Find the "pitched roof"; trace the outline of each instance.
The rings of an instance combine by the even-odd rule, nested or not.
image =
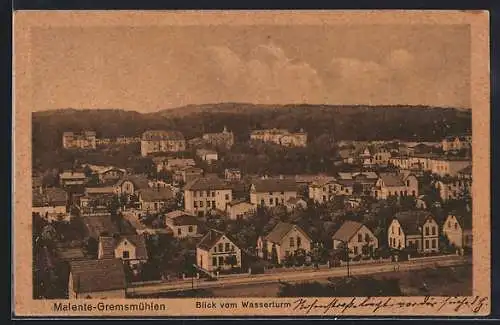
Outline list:
[[[451,213],[450,211],[450,215],[454,215],[459,223],[463,230],[472,230],[472,215],[470,214],[457,214],[452,211]]]
[[[263,179],[255,180],[253,183],[256,192],[286,192],[297,191],[297,184],[295,180],[274,178],[267,179]]]
[[[265,240],[269,241],[273,243],[280,243],[284,236],[291,231],[294,227],[300,231],[310,239],[309,235],[301,228],[297,225],[289,223],[281,222],[280,222],[265,236]]]
[[[406,235],[411,235],[420,234],[419,228],[423,225],[428,217],[434,218],[432,214],[428,212],[424,211],[406,211],[402,212],[399,212],[394,215],[394,219],[397,219],[404,231]]]
[[[122,262],[117,259],[102,259],[100,260],[92,260],[76,261],[70,262],[70,271],[72,275],[73,286],[73,290],[78,293],[94,292],[114,290],[125,289],[126,287],[126,281],[124,269]]]
[[[200,190],[216,190],[231,189],[231,186],[223,180],[217,177],[199,177],[187,183],[183,189],[193,191]]]
[[[135,246],[136,250],[136,259],[147,259],[148,255],[145,242],[144,237],[140,235],[120,235],[119,237],[101,236],[100,235],[99,240],[103,248],[103,257],[101,258],[108,259],[114,259],[115,257],[114,251],[118,245],[125,239]]]
[[[196,225],[198,224],[198,220],[195,216],[187,214],[182,214],[184,215],[180,215],[174,218],[172,218],[172,221],[175,226],[179,226]]]
[[[90,215],[83,218],[84,223],[88,230],[90,236],[94,238],[98,238],[101,234],[101,233],[106,232],[110,234],[118,233],[118,229],[116,225],[112,220],[110,214],[101,214],[99,215]]]
[[[39,207],[55,205],[58,206],[66,205],[67,201],[67,193],[63,189],[57,188],[46,188],[41,192],[35,189],[32,191],[32,207]]]
[[[85,188],[85,191],[87,195],[90,194],[114,194],[114,187],[108,186],[106,187],[89,187]]]
[[[207,233],[200,241],[197,246],[198,247],[205,250],[209,250],[224,236],[230,240],[234,243],[234,239],[233,241],[229,236],[222,232],[214,229],[210,229]]]
[[[141,189],[139,193],[142,200],[148,202],[159,201],[163,201],[168,200],[174,198],[174,194],[172,190],[168,188],[159,188],[155,189],[151,188],[147,188],[145,189]]]
[[[149,188],[149,182],[146,176],[142,175],[127,175],[121,179],[117,182],[116,186],[120,186],[126,181],[128,181],[132,182],[137,189],[144,189]]]
[[[347,242],[350,240],[363,225],[362,223],[354,221],[348,220],[347,219],[335,233],[331,239]]]
[[[141,140],[151,141],[168,140],[184,140],[184,137],[181,132],[177,131],[154,130],[153,130],[145,131],[142,135]]]
[[[380,178],[387,187],[398,187],[403,186],[405,185],[401,176],[401,175],[393,173],[380,173],[379,176]]]
[[[468,166],[458,171],[459,174],[472,174],[472,165],[468,165]]]

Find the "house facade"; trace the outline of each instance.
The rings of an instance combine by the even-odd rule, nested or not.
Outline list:
[[[148,188],[139,190],[138,195],[139,199],[140,207],[142,211],[146,211],[152,213],[156,213],[161,212],[163,208],[167,206],[175,200],[175,195],[173,191],[169,188]]]
[[[268,142],[284,146],[291,147],[307,147],[307,134],[301,130],[300,132],[292,133],[285,129],[266,129],[264,130],[256,130],[251,133],[250,139],[264,142]]]
[[[206,270],[210,272],[214,272],[220,269],[225,270],[241,267],[242,258],[241,253],[241,249],[235,244],[233,240],[224,233],[216,230],[211,229],[201,240],[198,244],[196,250],[196,262],[199,268]]]
[[[373,233],[366,225],[355,221],[347,220],[342,225],[334,234],[332,237],[333,247],[335,249],[347,249],[349,253],[349,257],[352,258],[358,256],[370,256],[379,246],[377,237]]]
[[[257,241],[257,249],[259,257],[272,261],[280,265],[287,257],[296,253],[300,250],[303,250],[306,254],[310,252],[312,247],[312,240],[308,234],[301,228],[297,225],[289,223],[279,222],[267,236],[260,236]]]
[[[373,195],[376,199],[386,199],[392,196],[398,197],[402,197],[411,196],[416,198],[419,194],[418,189],[418,181],[417,177],[412,174],[398,173],[380,173],[377,181],[372,191]]]
[[[239,200],[238,201],[234,201],[230,202],[227,206],[227,213],[229,217],[231,220],[235,220],[240,218],[244,218],[255,213],[256,211],[256,206],[253,204],[245,201]]]
[[[226,211],[227,204],[232,201],[232,190],[231,186],[221,179],[214,177],[201,177],[193,180],[184,186],[184,210],[189,213],[202,216],[205,215],[212,210]]]
[[[223,131],[218,133],[207,133],[203,134],[202,139],[207,143],[213,146],[218,147],[224,147],[228,149],[232,147],[233,146],[235,141],[233,132],[229,131],[228,131],[226,127],[224,127]]]
[[[165,222],[166,226],[172,230],[172,234],[174,238],[199,237],[198,230],[198,219],[194,216],[186,213],[182,211],[173,211],[165,215]]]
[[[459,151],[465,149],[470,149],[472,145],[472,136],[470,135],[464,135],[460,136],[450,136],[443,139],[441,143],[442,149],[442,150],[446,152],[449,151]]]
[[[144,237],[140,235],[121,235],[116,237],[106,236],[99,236],[98,253],[98,259],[119,259],[133,266],[141,263],[145,263],[148,259],[148,255]]]
[[[444,237],[445,235],[451,244],[458,248],[472,247],[472,217],[469,215],[465,216],[461,216],[454,214],[449,214],[444,222],[442,226],[442,230]]]
[[[250,187],[250,203],[261,206],[269,207],[273,207],[285,204],[290,198],[297,197],[297,191],[298,187],[295,180],[276,178],[267,178],[263,179],[255,180]]]
[[[70,217],[67,207],[68,205],[68,197],[66,191],[59,188],[44,188],[40,187],[32,191],[32,212],[37,213],[43,218],[45,218],[48,222],[59,221],[69,221]]]
[[[59,179],[61,187],[82,186],[86,183],[87,178],[83,172],[66,171],[64,172],[59,174]]]
[[[85,131],[81,133],[68,132],[64,132],[62,138],[62,145],[64,149],[96,149],[96,133],[93,131]]]
[[[437,222],[430,212],[422,211],[406,211],[397,213],[394,217],[388,228],[388,239],[389,247],[394,249],[401,250],[407,247],[414,247],[417,251],[422,253],[437,252],[439,249],[439,227]]]
[[[196,151],[196,155],[202,160],[207,162],[209,164],[213,163],[213,162],[218,160],[218,155],[217,151],[213,150],[205,149],[197,149]]]
[[[154,153],[178,152],[186,150],[186,142],[184,137],[181,132],[175,131],[154,130],[150,130],[143,133],[141,139],[141,155],[144,157]]]

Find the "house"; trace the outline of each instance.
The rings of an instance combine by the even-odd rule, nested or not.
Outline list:
[[[115,167],[109,167],[102,170],[99,170],[98,173],[99,182],[102,183],[115,183],[119,180],[125,176],[126,172],[124,169],[120,169]]]
[[[462,248],[466,247],[471,248],[472,246],[472,215],[458,215],[454,213],[449,214],[443,224],[442,229],[443,235],[447,237],[450,243],[451,244],[458,248]]]
[[[139,190],[138,194],[140,206],[141,210],[153,213],[159,212],[171,202],[175,201],[175,194],[171,189],[167,188],[155,188],[157,189],[150,188]]]
[[[146,176],[142,175],[128,175],[118,181],[115,185],[115,193],[118,195],[125,195],[130,196],[136,194],[140,190],[149,188],[149,181]]]
[[[360,255],[369,256],[379,247],[377,238],[367,226],[361,223],[355,221],[347,220],[341,226],[332,236],[333,246],[334,249],[344,249],[347,247],[349,253],[349,257],[353,258]]]
[[[366,147],[360,151],[358,155],[358,158],[360,162],[363,167],[371,167],[374,163],[373,155],[370,149],[371,148]]]
[[[317,203],[324,203],[331,200],[334,193],[333,189],[336,179],[333,177],[323,177],[312,182],[308,187],[308,195],[311,200]]]
[[[98,253],[98,259],[119,259],[129,263],[132,267],[138,264],[147,262],[148,258],[148,254],[144,237],[140,235],[119,235],[115,236],[99,236]]]
[[[208,149],[197,149],[196,151],[196,155],[202,160],[208,162],[206,163],[211,164],[213,162],[218,160],[218,155],[217,151]]]
[[[186,184],[184,188],[184,203],[185,205],[184,210],[190,213],[202,216],[205,215],[212,210],[226,211],[226,205],[232,201],[232,189],[230,185],[223,180],[217,177],[199,177]]]
[[[86,181],[86,177],[84,173],[83,172],[65,171],[59,174],[59,179],[61,187],[79,186],[83,186],[84,185]]]
[[[337,165],[346,164],[351,165],[355,163],[355,158],[354,160],[355,153],[353,149],[349,148],[340,148],[337,152],[334,159]]]
[[[230,181],[237,181],[241,180],[241,172],[239,169],[235,168],[226,168],[224,172],[224,174],[225,180]]]
[[[196,250],[196,263],[199,268],[212,272],[219,270],[219,269],[224,270],[241,267],[242,259],[241,250],[229,236],[222,232],[212,229],[210,229],[197,245]]]
[[[297,209],[306,209],[307,207],[307,203],[304,199],[297,197],[291,197],[293,198],[289,198],[285,203],[285,205],[287,210],[290,211]]]
[[[86,214],[82,217],[83,224],[85,225],[88,236],[93,238],[97,240],[101,236],[111,236],[120,232],[117,226],[113,221],[111,217],[111,214],[105,211],[94,211],[94,213],[90,213]]]
[[[44,188],[40,187],[32,191],[32,213],[38,213],[43,218],[45,218],[48,222],[59,221],[63,221],[70,222],[70,216],[67,209],[68,203],[68,197],[66,191],[59,188]]]
[[[204,142],[209,144],[215,147],[223,147],[229,149],[233,146],[235,141],[233,132],[228,131],[226,127],[224,127],[223,131],[218,133],[207,133],[203,134],[202,138]]]
[[[69,299],[103,299],[126,298],[126,288],[127,286],[124,267],[121,260],[117,259],[100,259],[94,260],[73,261],[69,263],[70,269],[68,287],[68,293]]]
[[[337,182],[333,184],[333,194],[338,195],[346,195],[361,194],[368,195],[371,191],[375,185],[378,178],[378,175],[374,172],[339,172],[337,176]]]
[[[96,149],[96,133],[93,131],[85,131],[81,133],[68,132],[64,132],[62,138],[62,144],[64,149]]]
[[[284,146],[291,147],[303,147],[307,146],[307,134],[302,129],[298,132],[292,133],[285,129],[266,129],[264,130],[254,130],[250,135],[250,139],[265,142],[272,143]]]
[[[459,136],[449,136],[443,139],[441,143],[442,149],[444,152],[451,151],[458,151],[466,149],[470,149],[472,145],[472,136],[470,135],[461,135]]]
[[[250,202],[255,205],[270,207],[273,207],[279,205],[284,205],[286,201],[293,197],[297,197],[297,184],[294,180],[279,178],[264,178],[262,179],[254,180],[250,188]]]
[[[387,166],[389,163],[391,156],[391,151],[385,148],[381,147],[377,149],[376,149],[372,157],[372,163],[375,165],[383,166]]]
[[[379,177],[372,191],[373,196],[377,199],[386,199],[392,196],[397,197],[404,197],[409,196],[418,197],[418,179],[413,174],[409,173],[379,173]]]
[[[393,219],[388,228],[388,240],[390,248],[401,250],[407,247],[413,247],[419,252],[425,253],[432,252],[437,252],[439,249],[439,226],[432,214],[426,211],[416,210],[418,211],[410,211],[400,212],[394,215]]]
[[[175,171],[173,176],[173,180],[176,182],[180,183],[181,182],[185,184],[190,182],[195,179],[203,176],[204,171],[201,168],[188,166],[181,169]]]
[[[113,200],[115,196],[115,187],[87,187],[84,191],[84,195],[79,199],[80,203],[80,207],[84,208],[89,207],[100,207],[104,208],[108,207]]]
[[[165,222],[166,226],[170,228],[172,232],[173,237],[178,238],[195,237],[199,236],[198,231],[198,219],[194,216],[183,211],[176,210],[165,215]]]
[[[235,220],[239,218],[244,218],[250,215],[253,215],[256,211],[256,207],[255,205],[244,200],[234,200],[236,201],[231,201],[227,206],[227,213],[230,219]]]
[[[184,137],[181,132],[175,131],[154,130],[150,130],[143,133],[141,137],[141,155],[144,157],[154,153],[178,152],[186,150],[186,142]]]
[[[430,160],[431,172],[439,176],[449,176],[454,177],[458,175],[458,172],[471,165],[471,161],[469,158],[465,158],[449,156],[447,157],[435,157]]]
[[[281,264],[287,257],[294,254],[299,250],[304,250],[306,254],[311,251],[312,240],[308,234],[301,228],[297,225],[283,222],[279,222],[271,231],[270,233],[265,236],[260,236],[257,241],[257,245],[258,255],[262,258],[276,262],[277,264]]]
[[[153,161],[156,165],[157,169],[157,172],[164,170],[168,171],[172,171],[179,170],[186,167],[193,167],[196,165],[194,159],[190,158],[177,158],[159,157],[155,157],[154,156]]]

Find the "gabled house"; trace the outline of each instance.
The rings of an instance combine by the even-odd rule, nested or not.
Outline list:
[[[121,260],[117,259],[100,259],[96,260],[86,260],[70,262],[70,270],[68,286],[68,293],[69,299],[101,299],[126,298],[126,288],[127,286],[124,267]]]
[[[229,217],[231,220],[235,220],[239,218],[244,218],[251,215],[255,213],[256,209],[255,205],[244,200],[234,200],[227,205],[227,213]]]
[[[197,149],[196,151],[196,155],[202,160],[208,162],[206,163],[211,164],[213,162],[218,160],[218,155],[217,151],[208,149]]]
[[[210,229],[204,237],[199,242],[196,249],[196,263],[199,268],[212,272],[219,270],[219,269],[224,270],[241,267],[241,250],[229,236],[222,232],[212,229]]]
[[[377,181],[372,191],[373,195],[376,199],[386,199],[392,196],[399,197],[404,197],[409,196],[418,197],[418,181],[417,177],[410,173],[380,173]]]
[[[59,179],[61,187],[83,186],[86,183],[87,179],[84,173],[83,172],[65,171],[63,173],[59,174]]]
[[[148,259],[148,254],[145,242],[144,237],[140,235],[122,235],[118,236],[99,236],[98,253],[98,259],[120,259],[127,262],[131,265],[136,265],[140,263],[145,263]]]
[[[198,215],[203,216],[207,214],[212,210],[226,211],[227,204],[232,201],[232,187],[222,179],[215,177],[201,177],[193,180],[185,185],[184,190],[184,202],[185,206],[184,210],[187,212]]]
[[[286,201],[293,197],[297,197],[297,184],[295,180],[278,178],[266,178],[253,181],[250,190],[250,202],[253,204],[268,207],[274,207],[280,205],[284,205]]]
[[[332,236],[333,246],[334,249],[343,249],[347,248],[349,253],[350,258],[362,255],[367,256],[371,255],[379,247],[377,238],[367,226],[361,223],[355,221],[347,220],[341,226]]]
[[[140,190],[149,188],[149,182],[146,176],[142,175],[127,175],[116,183],[114,187],[115,187],[115,193],[119,195],[128,195],[128,196],[136,194]]]
[[[202,177],[204,172],[203,169],[196,167],[189,166],[175,171],[173,175],[173,179],[175,182],[182,183],[186,184],[196,179],[197,178]]]
[[[44,188],[40,187],[37,189],[32,191],[32,213],[39,213],[41,217],[45,219],[50,222],[57,221],[69,221],[70,217],[67,209],[68,203],[68,198],[67,193],[63,189],[57,188]]]
[[[164,207],[175,200],[175,193],[169,188],[155,188],[157,189],[150,188],[139,190],[138,194],[140,206],[141,210],[149,212],[154,213],[160,212]]]
[[[317,203],[324,203],[332,199],[333,195],[337,193],[337,184],[340,189],[340,184],[335,183],[336,179],[333,177],[323,177],[312,182],[308,187],[308,195],[310,199]]]
[[[453,213],[449,214],[443,224],[442,229],[443,235],[447,237],[450,243],[451,244],[458,248],[472,247],[472,215],[458,215]]]
[[[277,264],[281,264],[287,257],[294,254],[299,250],[304,250],[305,253],[310,253],[312,246],[312,238],[299,226],[291,223],[279,222],[271,231],[271,232],[264,236],[260,236],[257,241],[257,247],[258,255],[262,258],[276,262]]]
[[[198,230],[198,226],[199,222],[196,217],[183,211],[176,210],[165,215],[165,225],[172,230],[172,234],[174,238],[199,237]]]
[[[99,170],[98,174],[99,182],[102,183],[115,183],[126,175],[126,171],[124,169],[120,169],[115,167],[110,167],[100,170]]]
[[[394,217],[388,228],[388,239],[389,247],[395,249],[400,250],[409,247],[413,247],[419,252],[425,253],[432,252],[437,252],[439,249],[439,227],[437,222],[433,215],[426,211],[407,211],[397,213]]]

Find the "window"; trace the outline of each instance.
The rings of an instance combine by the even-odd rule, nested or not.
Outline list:
[[[235,250],[235,246],[233,245],[231,245],[231,251],[234,252]]]
[[[215,209],[216,207],[216,201],[212,201],[212,208]]]
[[[425,240],[425,249],[428,249],[429,247],[429,240]]]
[[[194,201],[194,207],[197,208],[198,206],[198,202],[196,201]]]
[[[358,234],[358,242],[362,242],[362,234]]]
[[[224,257],[223,256],[219,256],[218,261],[218,262],[220,266],[224,265]]]
[[[273,200],[271,197],[269,200],[269,204],[272,205],[273,205]]]
[[[434,238],[432,241],[432,248],[435,249],[436,247],[436,241]]]
[[[214,249],[213,249],[216,254],[217,251],[217,246],[214,246]]]
[[[326,202],[326,196],[323,196],[323,202]]]
[[[218,258],[214,257],[212,259],[212,264],[213,266],[217,266],[217,259]]]
[[[436,235],[436,227],[432,227],[431,229],[432,233],[432,235]]]
[[[211,197],[215,197],[215,193],[213,190],[211,193]]]
[[[398,227],[398,235],[401,235],[401,227]]]
[[[198,191],[194,191],[194,197],[197,197],[198,195]]]
[[[295,245],[294,239],[295,238],[291,237],[289,239],[289,245],[290,247],[294,247]]]
[[[177,234],[180,235],[182,234],[181,228],[178,228],[177,230]]]
[[[284,192],[282,190],[281,195],[284,195]]]
[[[401,240],[398,240],[398,248],[401,248],[402,244],[401,246]]]
[[[129,251],[123,251],[122,255],[123,259],[128,259],[130,258],[130,254]]]
[[[358,254],[358,247],[356,246],[353,247],[354,253],[354,254]]]
[[[200,201],[200,207],[201,209],[204,205],[204,202],[202,201]]]
[[[265,203],[264,199],[261,199],[261,206],[264,206],[265,204]]]
[[[409,187],[410,186],[410,182],[408,179],[406,182],[406,186]]]
[[[228,252],[230,251],[230,243],[225,243],[225,251]]]
[[[275,205],[279,205],[279,200],[277,197],[275,200]]]
[[[458,229],[458,224],[455,222],[454,226],[455,230]]]
[[[225,199],[227,202],[230,198],[229,199],[229,194],[225,194]]]
[[[425,235],[428,236],[429,236],[429,228],[427,225],[425,228]]]
[[[301,246],[301,238],[299,237],[298,236],[296,240],[297,242],[297,247],[300,248]]]
[[[269,196],[270,194],[272,197],[273,193],[274,192],[269,192]]]
[[[224,250],[223,251],[224,248],[222,243],[220,243],[219,242],[218,247],[219,252],[223,252]]]
[[[193,226],[189,226],[188,228],[188,232],[191,232],[189,233],[193,232]]]

